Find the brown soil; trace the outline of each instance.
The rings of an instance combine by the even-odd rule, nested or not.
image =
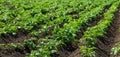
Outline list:
[[[109,53],[112,51],[110,51],[113,46],[114,48],[115,44],[115,43],[120,42],[120,31],[119,33],[120,23],[120,9],[119,7],[119,12],[118,10],[115,14],[115,18],[113,22],[109,28],[106,35],[103,37],[99,38],[97,42],[97,46],[99,50],[96,52],[98,52],[98,56],[96,57],[111,57],[113,56]],[[116,57],[120,57],[120,56],[116,56]]]
[[[29,39],[30,37],[30,35],[25,32],[20,31],[15,35],[10,34],[2,35],[0,37],[0,44],[15,43],[20,43],[24,42],[25,39]]]
[[[23,49],[24,50],[20,49],[8,48],[10,49],[4,49],[0,50],[0,57],[25,57],[25,55],[27,52]]]

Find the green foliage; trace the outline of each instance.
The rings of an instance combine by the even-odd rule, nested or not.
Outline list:
[[[66,42],[72,42],[76,40],[75,38],[77,34],[75,33],[80,32],[81,34],[81,30],[80,29],[88,23],[88,22],[96,20],[96,17],[101,15],[101,14],[107,5],[108,6],[112,5],[109,10],[105,13],[104,14],[104,19],[99,22],[98,22],[96,26],[90,27],[84,32],[84,36],[80,39],[80,42],[84,41],[86,42],[85,45],[81,46],[80,48],[83,57],[95,57],[96,55],[96,54],[95,50],[97,49],[95,46],[96,42],[96,38],[105,34],[108,27],[112,21],[114,16],[114,12],[117,11],[117,8],[119,4],[119,1],[117,0],[24,0],[26,1],[20,0],[0,0],[0,33],[1,37],[3,34],[5,35],[9,34],[16,35],[19,30],[22,30],[26,32],[32,36],[33,37],[36,37],[31,39],[29,39],[24,41],[23,44],[11,44],[7,46],[5,45],[0,45],[0,48],[11,46],[15,48],[21,48],[19,47],[25,48],[29,48],[27,49],[32,50],[31,53],[26,57],[50,57],[52,53],[53,54],[58,54],[58,47],[64,46]],[[52,35],[48,35],[43,38],[39,37],[35,38],[42,33],[50,34]],[[113,51],[114,54],[116,54],[116,51]],[[116,50],[116,48],[113,48],[113,50]]]
[[[116,42],[115,47],[114,47],[111,49],[111,53],[114,57],[115,56],[120,54],[120,42],[118,43],[117,44]]]
[[[85,46],[81,46],[80,49],[82,53],[81,55],[84,57],[96,57],[96,53],[95,50],[96,48],[95,47],[91,47],[89,48]]]

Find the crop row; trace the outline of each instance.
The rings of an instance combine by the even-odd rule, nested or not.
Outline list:
[[[15,0],[12,0],[8,1],[1,1],[0,7],[1,5],[0,18],[0,22],[1,26],[0,30],[0,34],[4,34],[8,33],[17,34],[15,33],[19,30],[17,29],[23,29],[28,31],[32,29],[33,27],[37,27],[37,26],[48,22],[54,20],[63,19],[64,17],[61,18],[61,16],[67,16],[64,14],[66,14],[73,11],[77,10],[79,11],[84,9],[86,5],[87,7],[88,5],[86,4],[90,4],[91,3],[86,3],[83,1],[81,1],[76,4],[75,5],[75,1],[71,1],[70,5],[68,2],[70,2],[70,0],[62,1],[63,0],[59,1],[55,0],[50,2],[51,1],[45,0],[47,1],[33,1],[35,0],[27,1],[28,0],[24,1],[19,0],[16,2],[13,1]],[[74,3],[74,7],[73,5],[72,3]],[[81,6],[78,5],[80,4]],[[36,5],[41,5],[39,6]],[[88,0],[90,1],[92,0]],[[56,22],[55,20],[54,22]],[[78,6],[80,7],[77,7]]]
[[[38,0],[40,1],[32,0],[27,0],[23,1],[19,0],[15,2],[15,0],[1,0],[0,3],[0,35],[3,34],[11,33],[15,36],[19,29],[23,29],[30,32],[33,36],[37,36],[41,33],[49,33],[49,28],[53,26],[54,28],[51,32],[52,35],[48,36],[45,36],[45,38],[41,38],[29,39],[22,44],[9,44],[13,46],[11,47],[23,48],[28,47],[30,51],[31,50],[32,50],[29,56],[27,57],[50,57],[52,53],[53,54],[59,54],[57,48],[62,47],[60,46],[65,45],[66,42],[73,42],[75,39],[76,33],[81,31],[79,30],[88,23],[88,22],[96,20],[96,17],[103,13],[106,6],[111,6],[109,5],[113,4],[110,8],[105,14],[104,12],[104,19],[100,21],[97,25],[93,27],[89,27],[85,33],[84,31],[84,36],[80,40],[81,42],[81,40],[86,42],[85,45],[79,47],[82,52],[83,57],[90,56],[96,57],[95,56],[95,52],[96,46],[95,48],[96,39],[98,36],[102,36],[106,33],[105,31],[113,20],[114,13],[119,5],[120,1],[114,0],[94,0],[96,1],[92,0],[55,0],[52,1],[48,0]],[[0,48],[5,47],[9,47],[6,45],[0,45]],[[38,30],[34,30],[35,27],[39,27]],[[59,26],[62,24],[64,26]],[[77,18],[73,18],[76,17],[77,15]]]
[[[61,28],[60,24],[61,25],[62,23],[62,25],[66,24],[72,21],[76,21],[78,20],[74,19],[70,16],[65,15],[63,16],[62,16],[59,18],[52,21],[45,23],[47,24],[42,25],[42,27],[38,30],[33,31],[32,34],[32,35],[36,35],[37,37],[38,34],[46,32],[47,33],[48,32],[50,27],[54,26],[54,30],[56,30],[56,26],[57,28]],[[96,3],[97,1],[92,2],[90,1],[86,2],[92,4],[89,6],[88,4],[85,9],[83,8],[85,10],[78,12],[77,16],[80,16],[77,18],[81,17],[88,12],[93,8],[98,7],[96,6],[100,5],[100,3]],[[76,9],[76,12],[81,9],[80,7],[77,11]],[[63,23],[64,23],[65,24],[63,24]]]
[[[101,37],[105,35],[103,34],[106,34],[106,31],[111,24],[114,18],[112,17],[114,17],[114,13],[118,10],[118,6],[120,5],[120,1],[115,1],[117,2],[113,3],[109,10],[105,13],[104,14],[104,19],[98,22],[97,25],[96,25],[92,27],[87,28],[86,32],[85,30],[83,37],[79,40],[82,42],[84,41],[86,43],[82,46],[80,46],[80,49],[82,53],[83,57],[95,57],[96,55],[95,49],[96,50],[97,49],[96,46],[96,41],[97,37]]]
[[[100,4],[103,4],[98,7],[92,9],[88,12],[84,14],[78,19],[76,20],[78,21],[72,21],[66,24],[65,24],[63,28],[59,28],[55,29],[57,31],[53,31],[53,35],[49,37],[46,37],[46,41],[48,38],[49,40],[52,39],[52,41],[48,41],[49,45],[45,44],[44,43],[43,48],[39,47],[41,48],[38,48],[38,50],[33,50],[30,55],[30,57],[39,56],[41,56],[46,57],[44,56],[49,57],[50,57],[51,53],[55,53],[51,51],[55,51],[56,53],[57,49],[57,45],[60,46],[64,44],[66,43],[64,42],[67,42],[74,41],[74,37],[75,37],[77,31],[85,24],[90,21],[91,21],[97,17],[97,15],[98,15],[102,12],[103,12],[105,6],[109,5],[115,1],[112,0],[111,1],[107,1],[107,3],[103,2]],[[44,51],[46,52],[43,52]]]

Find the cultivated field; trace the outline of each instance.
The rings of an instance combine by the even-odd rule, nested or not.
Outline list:
[[[0,57],[120,57],[120,0],[0,0]]]

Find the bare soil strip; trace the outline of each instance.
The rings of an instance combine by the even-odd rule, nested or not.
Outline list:
[[[29,33],[28,35],[27,32],[24,32],[20,31],[15,35],[8,34],[4,35],[1,35],[0,38],[0,44],[15,43],[20,43],[24,42],[25,39],[29,39],[30,37]]]

